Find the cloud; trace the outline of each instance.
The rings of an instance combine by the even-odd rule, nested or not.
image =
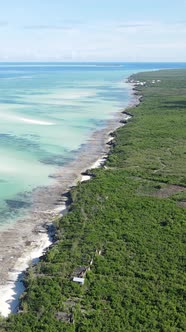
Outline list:
[[[8,22],[4,21],[0,21],[0,27],[4,27],[8,25]]]
[[[68,31],[73,30],[73,27],[69,25],[27,25],[29,26],[24,26],[24,29],[29,30],[63,30]]]
[[[85,23],[86,22],[76,19],[64,19],[66,20],[62,20],[61,23],[63,23],[65,25],[77,25],[75,26],[79,25],[77,26],[81,25],[84,25]]]
[[[185,61],[186,44],[182,41],[186,39],[186,25],[184,21],[162,20],[126,20],[122,19],[119,21],[106,19],[102,21],[98,19],[96,22],[92,21],[82,21],[63,19],[48,23],[32,24],[27,22],[24,27],[25,31],[22,38],[19,37],[20,29],[15,29],[15,37],[10,46],[9,39],[2,35],[2,47],[0,51],[0,60],[8,55],[14,59],[20,60],[25,59],[29,61],[35,60],[40,61],[82,61],[86,60],[93,61],[159,61]],[[38,34],[36,39],[35,32]],[[29,32],[29,38],[26,37]]]
[[[186,26],[186,20],[184,21],[177,21],[173,23],[177,25],[181,25],[184,26],[182,25]]]
[[[125,24],[121,24],[117,25],[117,28],[139,28],[148,27],[152,24],[146,23],[127,23]]]
[[[60,20],[54,24],[30,24],[23,26],[24,29],[29,30],[72,30],[83,27],[85,24],[85,22],[80,20],[74,19],[63,19],[65,20]]]

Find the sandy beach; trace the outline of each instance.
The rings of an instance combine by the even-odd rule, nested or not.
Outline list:
[[[86,144],[81,147],[76,156],[75,160],[65,166],[60,168],[56,174],[52,175],[54,182],[52,186],[37,188],[32,194],[32,205],[25,218],[20,219],[14,224],[5,229],[0,229],[0,261],[1,265],[0,274],[0,314],[6,317],[12,312],[16,312],[18,308],[18,299],[24,289],[22,281],[24,271],[28,268],[30,264],[35,263],[39,258],[52,243],[52,239],[48,230],[54,218],[62,215],[68,207],[68,197],[67,192],[80,181],[86,181],[90,179],[90,175],[82,174],[88,169],[98,167],[104,163],[108,154],[110,148],[110,144],[106,144],[114,138],[110,134],[119,127],[123,125],[122,120],[127,120],[131,117],[122,111],[117,113],[113,120],[108,121],[107,126],[103,129],[93,133],[93,134]],[[137,101],[135,97],[130,103],[136,105]]]

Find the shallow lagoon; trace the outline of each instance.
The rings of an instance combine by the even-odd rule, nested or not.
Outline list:
[[[51,180],[50,175],[55,173],[59,167],[74,159],[74,154],[94,131],[105,126],[108,119],[112,118],[114,113],[129,102],[130,92],[124,81],[129,72],[119,66],[101,66],[97,67],[77,65],[73,66],[41,64],[0,64],[0,152],[1,156],[0,173],[0,205],[1,209],[0,222],[6,223],[5,213],[16,207],[15,204],[11,205],[9,201],[16,200],[17,195],[30,191],[39,186],[50,184]]]
[[[131,92],[125,80],[132,72],[161,68],[186,66],[183,64],[130,64],[120,63],[100,64],[90,63],[83,64],[47,63],[0,63],[0,153],[1,157],[0,170],[0,225],[5,224],[8,219],[16,218],[15,210],[20,213],[21,204],[17,206],[8,204],[25,192],[30,192],[37,187],[51,184],[52,180],[50,175],[55,173],[62,166],[72,160],[83,143],[87,141],[93,132],[106,126],[107,120],[112,119],[117,112],[129,103]],[[15,212],[12,214],[12,207]]]

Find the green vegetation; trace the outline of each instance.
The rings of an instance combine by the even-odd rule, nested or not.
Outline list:
[[[131,79],[147,82],[144,86],[138,85],[135,92],[143,97],[143,103],[129,110],[134,116],[125,127],[118,129],[115,134],[115,143],[112,148],[105,168],[90,171],[95,175],[88,183],[81,183],[71,191],[72,203],[68,215],[57,221],[57,242],[36,266],[29,269],[25,279],[27,290],[22,296],[19,314],[10,316],[7,320],[1,320],[0,331],[17,332],[36,332],[40,331],[53,332],[65,331],[70,332],[147,332],[151,331],[176,332],[186,330],[185,310],[186,278],[184,261],[185,249],[184,239],[185,233],[186,212],[183,207],[185,202],[186,138],[186,69],[136,74]],[[80,286],[71,280],[77,268],[83,266],[90,267],[86,274],[84,286]]]

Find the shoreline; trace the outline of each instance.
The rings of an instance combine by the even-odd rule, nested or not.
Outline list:
[[[52,239],[51,234],[48,230],[49,226],[55,218],[60,217],[67,211],[69,205],[67,195],[71,188],[79,182],[83,182],[89,180],[92,176],[85,174],[88,169],[101,167],[108,156],[113,139],[112,132],[118,128],[126,124],[128,120],[132,115],[127,112],[127,110],[139,104],[139,98],[136,97],[131,87],[131,99],[129,105],[123,110],[116,113],[114,119],[107,122],[107,127],[93,133],[91,137],[80,152],[75,160],[59,170],[54,177],[55,181],[54,185],[37,189],[33,196],[33,207],[31,211],[30,219],[27,218],[19,221],[14,226],[7,230],[5,240],[10,238],[10,242],[17,240],[20,248],[14,247],[12,253],[7,243],[7,250],[10,251],[9,258],[6,263],[6,267],[4,272],[4,278],[1,278],[0,291],[0,315],[7,317],[10,313],[14,313],[18,311],[19,297],[23,293],[24,289],[22,280],[25,272],[28,267],[37,262],[51,244],[55,243]],[[27,229],[27,234],[21,233],[26,223]],[[3,233],[4,232],[0,232],[0,240]],[[47,199],[52,198],[52,203]],[[22,239],[22,245],[19,243]]]

